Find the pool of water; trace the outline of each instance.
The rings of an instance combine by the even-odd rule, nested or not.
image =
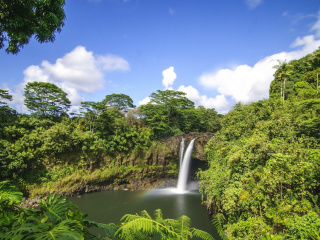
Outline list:
[[[201,196],[196,187],[192,190],[192,186],[191,189],[183,193],[178,193],[173,189],[159,189],[148,191],[126,191],[122,190],[114,191],[108,191],[85,194],[78,197],[70,197],[69,199],[79,207],[81,211],[87,214],[89,219],[99,222],[106,223],[112,223],[119,224],[121,217],[127,214],[133,214],[138,213],[143,210],[147,210],[151,216],[156,209],[161,209],[163,213],[163,218],[177,218],[182,215],[185,215],[191,218],[191,226],[208,232],[216,238],[214,239],[219,239],[216,233],[216,231],[207,212],[206,207],[201,205]]]

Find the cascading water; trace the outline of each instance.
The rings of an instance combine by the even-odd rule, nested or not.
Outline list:
[[[179,155],[180,159],[180,170],[182,165],[183,159],[184,150],[185,144],[185,140],[183,137],[180,145],[180,151]]]
[[[193,148],[195,139],[192,139],[190,143],[187,148],[183,158],[182,164],[179,165],[181,165],[180,168],[178,180],[177,189],[178,192],[184,192],[186,191],[189,169],[192,153]]]

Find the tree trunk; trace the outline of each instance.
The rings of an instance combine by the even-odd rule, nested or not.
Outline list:
[[[317,99],[318,97],[318,71],[317,73]]]
[[[283,102],[285,99],[285,88],[286,76],[284,79],[283,93]]]

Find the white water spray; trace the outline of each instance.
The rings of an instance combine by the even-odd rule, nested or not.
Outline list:
[[[183,157],[185,145],[185,140],[183,137],[180,145],[180,150],[179,154],[180,160],[180,168],[181,170],[183,159]]]
[[[183,160],[180,168],[178,182],[177,187],[177,191],[180,192],[185,192],[186,190],[190,164],[192,153],[193,148],[195,139],[192,139],[190,143],[187,148],[186,152],[185,152]]]

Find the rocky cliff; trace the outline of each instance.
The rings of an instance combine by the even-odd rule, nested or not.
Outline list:
[[[200,160],[205,161],[206,159],[204,152],[204,149],[207,143],[214,135],[213,133],[191,133],[187,134],[183,134],[174,136],[164,140],[167,147],[172,157],[179,159],[179,152],[180,146],[182,139],[185,139],[185,143],[186,147],[187,147],[191,140],[195,139],[193,152],[192,157]]]
[[[184,138],[186,148],[192,139],[196,139],[194,144],[193,155],[192,157],[203,161],[207,160],[204,154],[204,149],[207,143],[214,135],[213,133],[191,133],[189,134],[183,134],[174,136],[155,143],[148,149],[146,149],[139,153],[133,154],[129,156],[118,156],[118,162],[126,167],[131,166],[137,166],[146,165],[139,170],[134,170],[127,172],[124,174],[118,174],[112,178],[104,181],[91,183],[89,182],[77,189],[76,194],[95,191],[106,190],[128,189],[131,190],[142,190],[151,189],[159,187],[167,187],[176,185],[176,179],[178,178],[179,166],[179,157],[180,145],[183,138]]]
[[[105,177],[99,175],[95,176],[99,170],[99,166],[96,166],[95,172],[90,171],[82,173],[83,176],[74,179],[63,181],[66,179],[57,180],[55,185],[59,185],[59,194],[70,196],[91,192],[106,190],[116,190],[120,189],[139,190],[144,190],[156,188],[176,186],[176,181],[178,177],[179,167],[179,157],[180,145],[183,138],[185,139],[185,146],[187,147],[191,140],[195,138],[193,153],[193,158],[205,161],[204,149],[208,141],[213,137],[214,133],[191,133],[173,136],[154,143],[147,149],[142,149],[140,151],[130,155],[119,155],[114,159],[107,158],[101,163],[107,166],[113,162],[118,164],[118,171]],[[41,195],[46,195],[50,193],[57,192],[57,190],[52,190],[40,186],[41,190]]]

